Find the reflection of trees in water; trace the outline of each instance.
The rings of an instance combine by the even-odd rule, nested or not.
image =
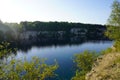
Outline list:
[[[60,40],[54,39],[56,40],[48,39],[44,41],[45,40],[41,41],[34,41],[36,42],[32,41],[34,42],[25,41],[21,43],[17,43],[17,45],[16,45],[18,49],[18,51],[23,51],[21,52],[27,53],[28,51],[29,50],[33,47],[38,47],[38,48],[42,47],[46,47],[57,46],[62,46],[60,47],[67,45],[71,46],[72,45],[79,45],[85,42],[86,42],[90,41],[100,43],[98,42],[103,41],[104,44],[104,41],[102,40],[89,40],[82,38],[79,37],[75,38],[71,38]]]
[[[41,47],[45,47],[54,46],[59,46],[57,45],[61,46],[70,45],[74,45],[75,44],[76,45],[84,42],[81,40],[73,41],[75,42],[68,40],[70,39],[65,39],[67,40],[51,40],[43,41],[39,41],[35,42],[27,43],[26,42],[17,44],[17,46],[18,50],[22,50],[20,51],[26,52],[32,48],[33,47],[39,47],[37,48]]]
[[[32,49],[32,47],[42,48],[43,47],[47,47],[56,46],[54,47],[58,46],[63,47],[64,46],[68,46],[79,45],[87,42],[100,43],[102,42],[101,41],[103,42],[102,43],[106,43],[106,39],[105,41],[103,40],[86,40],[77,39],[73,40],[69,39],[66,39],[62,40],[53,40],[43,41],[31,42],[27,43],[26,41],[23,43],[11,43],[9,46],[6,42],[3,46],[5,48],[0,48],[0,59],[2,60],[7,59],[13,57],[15,57],[17,55],[17,51],[22,51],[23,53],[27,53],[28,51]],[[4,52],[7,48],[8,50],[7,51],[9,52]]]

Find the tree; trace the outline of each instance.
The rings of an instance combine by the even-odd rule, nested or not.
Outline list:
[[[96,53],[87,51],[83,51],[85,52],[75,55],[74,63],[75,62],[77,66],[76,75],[71,79],[74,80],[85,80],[85,76],[87,72],[88,73],[92,68],[92,66],[94,62],[97,57]]]
[[[3,62],[0,62],[0,80],[45,80],[49,78],[54,77],[55,75],[54,71],[58,68],[58,65],[57,64],[53,65],[48,65],[44,63],[44,59],[40,59],[36,57],[33,57],[31,61],[28,62],[27,60],[18,60],[12,59],[9,63],[5,62],[7,63]]]
[[[6,42],[2,42],[0,45],[0,59],[7,58],[8,58],[8,56],[12,55],[10,54],[15,54],[17,49],[15,48],[10,48],[10,43]]]
[[[46,60],[42,59],[41,59],[37,57],[33,57],[31,61],[27,61],[26,59],[22,60],[18,60],[17,58],[17,60],[12,58],[12,60],[9,59],[8,61],[0,59],[0,80],[45,80],[55,76],[56,74],[53,72],[58,68],[58,64],[57,63],[53,65],[47,65],[44,61]],[[3,57],[8,54],[11,53],[11,49],[8,49],[8,47],[9,43],[5,43],[7,42],[3,43],[0,46],[0,58]]]
[[[110,39],[114,39],[115,41],[115,45],[114,45],[116,48],[117,50],[119,46],[119,49],[120,47],[119,45],[120,45],[119,43],[118,45],[119,41],[120,43],[120,2],[116,0],[114,0],[112,7],[112,11],[110,16],[108,20],[107,26],[106,37],[107,35]],[[118,44],[116,44],[116,43],[117,43]]]

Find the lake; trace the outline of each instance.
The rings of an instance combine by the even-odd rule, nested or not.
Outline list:
[[[31,60],[32,57],[35,56],[42,58],[47,58],[47,59],[46,63],[50,64],[54,64],[55,59],[58,62],[59,66],[58,71],[57,69],[56,74],[58,74],[57,78],[54,80],[70,80],[73,75],[74,77],[75,71],[75,66],[73,62],[73,59],[74,55],[82,52],[86,50],[94,51],[99,52],[106,49],[107,48],[112,46],[113,42],[111,41],[88,41],[90,42],[85,42],[77,44],[73,44],[57,45],[41,46],[33,46],[26,51],[20,50],[20,49],[18,50],[16,55],[15,57],[16,59],[26,57],[27,60]]]

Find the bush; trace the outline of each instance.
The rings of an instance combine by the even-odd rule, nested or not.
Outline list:
[[[56,75],[54,72],[58,67],[57,63],[53,65],[48,65],[44,63],[44,59],[40,59],[36,57],[33,57],[31,61],[29,62],[24,59],[24,61],[20,60],[16,60],[14,59],[7,63],[8,62],[1,62],[0,65],[0,80],[44,80],[48,78],[53,77]]]
[[[120,40],[116,40],[114,46],[115,47],[117,52],[120,52]]]
[[[112,53],[110,52],[114,52],[112,48],[108,48],[105,50],[101,51],[101,53],[102,55]]]
[[[83,53],[77,54],[75,56],[74,62],[75,62],[77,67],[76,74],[72,79],[73,80],[85,80],[85,76],[87,72],[89,72],[92,68],[92,66],[94,62],[97,57],[97,54],[94,52],[84,51]]]
[[[7,57],[12,53],[16,53],[16,50],[18,49],[14,48],[9,48],[10,44],[11,43],[6,42],[2,42],[0,45],[0,59],[5,58],[3,57]]]
[[[4,59],[0,59],[0,80],[44,80],[48,78],[54,77],[56,74],[53,72],[58,68],[58,64],[56,63],[53,65],[49,65],[45,64],[44,59],[36,58],[38,57],[33,57],[31,61],[28,62],[26,59],[22,60],[17,60],[13,58],[12,59],[12,60],[7,61],[6,62],[7,58],[6,56],[10,53],[14,53],[13,52],[14,49],[8,48],[8,47],[10,44],[6,42],[3,42],[0,46],[0,58],[5,58],[5,61]]]

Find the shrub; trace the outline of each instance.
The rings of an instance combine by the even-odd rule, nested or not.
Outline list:
[[[29,63],[28,61],[24,59],[24,61],[20,60],[17,60],[13,59],[9,62],[1,62],[0,65],[0,80],[44,80],[48,78],[53,77],[56,75],[54,72],[58,67],[57,63],[53,65],[48,65],[44,63],[44,59],[36,58],[38,57],[33,57],[31,61]]]
[[[76,74],[72,79],[73,80],[85,80],[85,76],[87,72],[89,72],[92,68],[92,66],[94,62],[97,57],[97,54],[95,52],[85,51],[83,53],[77,54],[75,56],[74,62],[75,62],[77,67]]]

